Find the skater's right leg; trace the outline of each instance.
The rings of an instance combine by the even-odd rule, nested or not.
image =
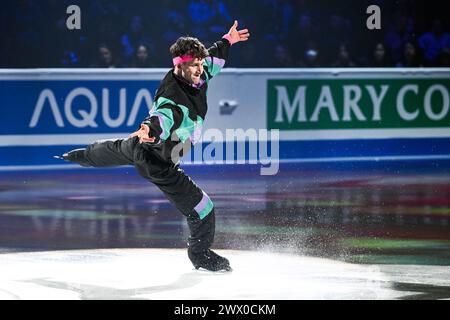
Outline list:
[[[229,261],[225,258],[218,255],[213,251],[210,248],[214,240],[215,228],[215,213],[213,208],[211,212],[202,219],[198,215],[194,210],[187,218],[188,225],[190,232],[190,236],[188,240],[188,256],[192,263],[196,269],[203,268],[212,271],[230,271],[231,269]]]
[[[75,149],[64,154],[60,157],[67,161],[74,162],[86,167],[108,167],[124,165],[132,165],[134,162],[134,158],[135,146],[138,141],[134,138],[129,139],[101,140],[93,143],[85,148]]]
[[[140,161],[136,161],[135,166],[140,175],[152,182],[163,192],[170,201],[187,219],[188,226],[190,231],[190,236],[188,240],[188,256],[195,268],[204,268],[212,271],[231,270],[229,262],[227,259],[216,254],[211,248],[214,240],[215,230],[215,213],[214,206],[208,195],[200,188],[177,166],[160,163],[155,159],[147,158]]]

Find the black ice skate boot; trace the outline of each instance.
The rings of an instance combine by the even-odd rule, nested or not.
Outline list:
[[[196,252],[188,251],[189,257],[193,264],[196,270],[202,268],[211,271],[232,271],[229,261],[225,258],[220,256],[213,251],[209,249],[202,252]]]
[[[225,258],[220,256],[211,250],[210,249],[214,239],[215,229],[215,214],[213,209],[207,216],[202,219],[199,218],[197,213],[194,212],[191,216],[188,216],[188,224],[191,234],[188,241],[188,254],[189,258],[196,269],[202,268],[211,271],[231,271],[230,262]]]
[[[85,151],[84,147],[79,149],[75,149],[67,153],[65,153],[61,156],[54,156],[55,158],[63,160],[77,163],[85,167],[89,167],[91,166],[88,162],[85,156]]]

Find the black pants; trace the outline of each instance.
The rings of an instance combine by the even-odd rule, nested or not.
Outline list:
[[[190,232],[190,236],[188,240],[189,252],[190,256],[200,253],[210,248],[214,240],[215,226],[215,215],[213,205],[207,194],[200,189],[183,171],[179,166],[163,161],[150,149],[145,148],[138,142],[138,138],[96,141],[85,149],[79,150],[75,161],[84,165],[95,167],[108,167],[126,165],[133,165],[141,176],[153,183],[162,191],[169,200],[182,214],[186,216]]]

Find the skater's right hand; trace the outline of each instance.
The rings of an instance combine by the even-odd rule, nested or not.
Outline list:
[[[147,125],[143,124],[141,124],[141,126],[139,130],[129,135],[129,138],[138,137],[139,139],[139,143],[141,144],[146,142],[150,142],[151,143],[155,141],[155,137],[150,137],[149,135],[150,129]]]

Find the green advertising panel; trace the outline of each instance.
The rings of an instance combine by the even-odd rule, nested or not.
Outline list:
[[[450,128],[450,106],[449,97],[450,79],[413,79],[327,79],[313,80],[309,79],[293,80],[267,80],[267,121],[268,129],[290,130],[339,129],[418,128]]]

